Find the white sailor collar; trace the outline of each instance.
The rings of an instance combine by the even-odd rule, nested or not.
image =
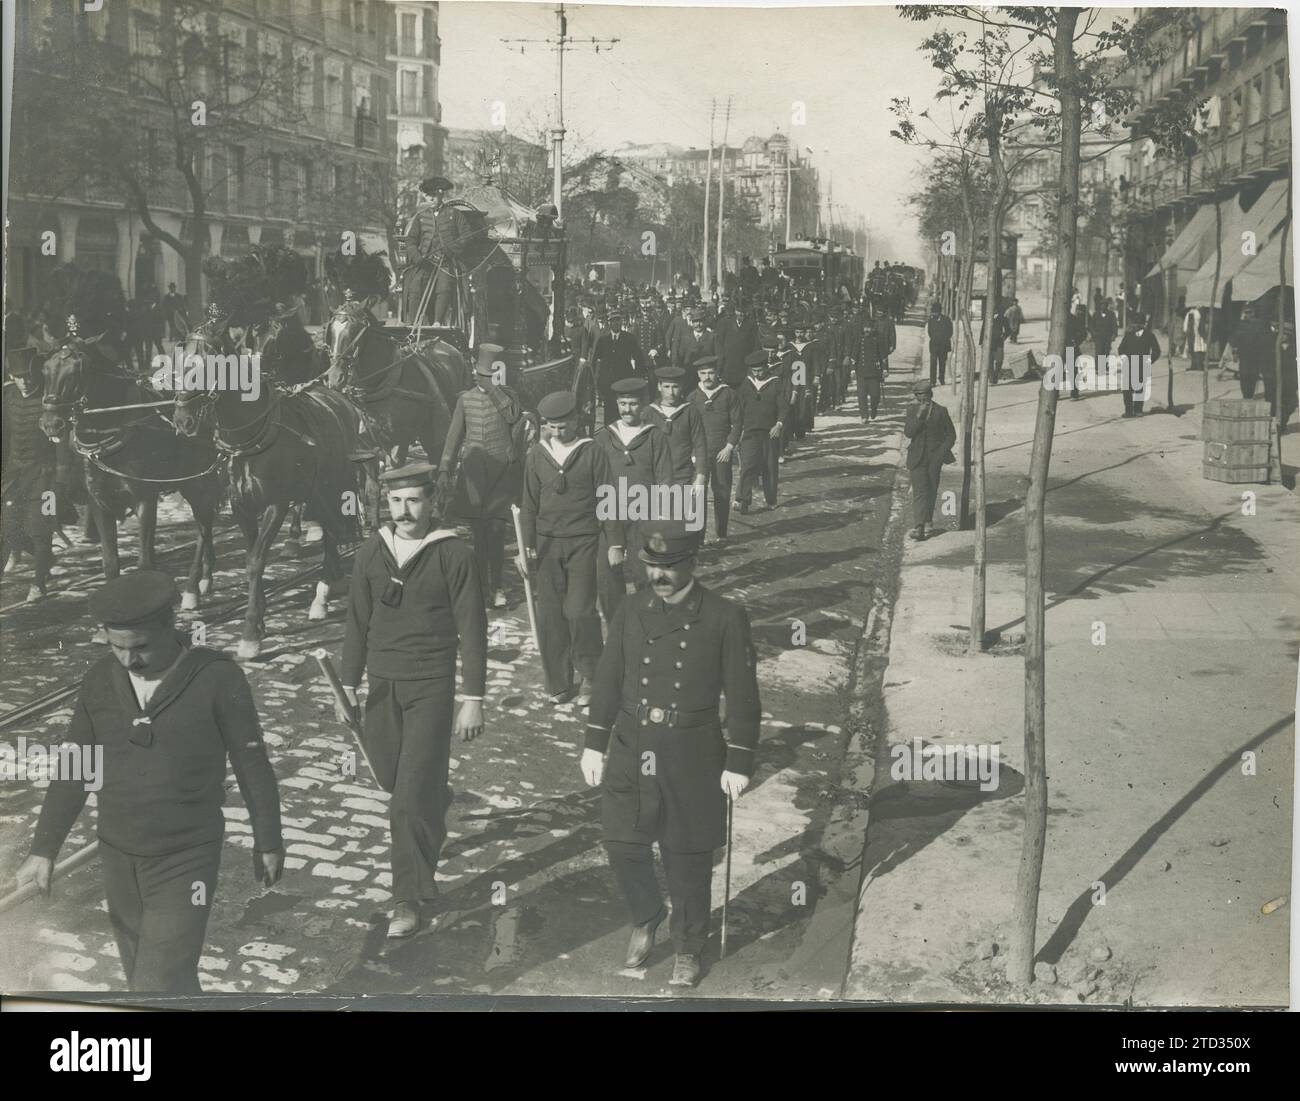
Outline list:
[[[750,374],[746,379],[760,392],[770,384],[780,381],[779,376],[771,375],[761,381],[756,379]]]
[[[644,422],[638,426],[632,427],[624,425],[621,421],[612,421],[607,427],[614,438],[626,449],[637,439],[645,433],[653,431],[654,426]]]
[[[456,532],[451,529],[435,529],[430,531],[406,557],[407,562],[427,546],[456,536]],[[382,526],[378,529],[380,537],[393,555],[394,559],[398,558],[396,543],[395,529],[390,523]]]
[[[592,442],[590,437],[581,437],[568,444],[563,444],[551,439],[542,440],[542,445],[550,456],[562,470],[570,459],[579,449],[583,444]]]
[[[673,420],[677,416],[687,408],[686,403],[683,403],[670,409],[666,409],[657,403],[652,403],[650,407],[656,410],[669,421]]]

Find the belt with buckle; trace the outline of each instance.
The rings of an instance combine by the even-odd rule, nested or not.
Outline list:
[[[657,706],[637,705],[636,716],[638,720],[648,720],[652,723],[660,725],[676,726],[678,714],[676,708],[665,708]]]
[[[639,722],[648,722],[657,725],[686,728],[693,728],[715,725],[718,721],[718,711],[716,706],[706,708],[681,711],[674,707],[653,706],[641,704],[634,708],[628,707],[623,708],[624,713],[635,718]]]

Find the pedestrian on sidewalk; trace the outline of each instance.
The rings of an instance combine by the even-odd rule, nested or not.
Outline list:
[[[908,440],[907,463],[912,489],[914,527],[908,536],[915,540],[924,540],[934,511],[942,465],[955,461],[951,450],[957,440],[955,428],[947,409],[933,401],[933,385],[923,378],[913,384],[914,403],[907,410],[904,434]]]
[[[1004,313],[1008,336],[1012,343],[1018,343],[1020,328],[1024,321],[1023,311],[1017,298],[1013,298],[1010,306]]]
[[[1161,350],[1155,334],[1147,325],[1145,315],[1134,310],[1130,316],[1130,325],[1118,347],[1118,354],[1125,358],[1126,370],[1121,391],[1125,407],[1124,417],[1142,417],[1146,390],[1150,383],[1153,365],[1160,358]]]
[[[456,732],[467,742],[482,733],[487,657],[487,621],[475,552],[449,528],[439,527],[433,466],[415,462],[380,476],[391,517],[357,551],[351,583],[340,677],[349,704],[355,709],[363,672],[368,684],[362,740],[377,781],[392,796],[389,807],[393,903],[387,937],[402,938],[413,935],[437,904],[436,869],[446,835],[446,814],[452,796],[448,783],[451,740]],[[461,654],[462,704],[453,722],[457,652]]]
[[[603,532],[611,567],[623,564],[622,525],[616,518],[600,518],[597,509],[602,487],[616,485],[606,454],[588,437],[579,438],[577,399],[571,391],[557,391],[545,396],[537,406],[543,424],[542,439],[531,448],[526,459],[520,521],[524,539],[516,565],[522,575],[536,569],[538,633],[546,688],[554,705],[574,698],[574,679],[578,678],[576,705],[585,707],[590,701],[592,680],[601,650],[601,624],[597,608],[597,580],[596,559]]]
[[[701,976],[710,923],[713,852],[727,842],[727,800],[741,797],[752,775],[761,714],[755,655],[748,617],[743,607],[712,592],[693,578],[697,538],[679,521],[653,521],[644,525],[642,557],[651,589],[625,601],[613,621],[599,665],[580,767],[587,785],[601,787],[603,843],[633,926],[624,964],[629,968],[642,967],[653,949],[656,930],[667,915],[655,873],[652,845],[658,843],[671,901],[670,931],[676,953],[670,986],[696,986]],[[726,697],[725,735],[719,709],[722,694]]]
[[[927,332],[930,362],[929,375],[932,385],[936,382],[941,386],[945,383],[945,372],[947,359],[950,353],[953,335],[952,321],[943,314],[939,302],[934,302],[931,307],[931,315],[927,323]]]
[[[1190,358],[1189,370],[1200,371],[1205,369],[1206,338],[1207,326],[1204,314],[1198,307],[1188,309],[1183,321],[1184,345]]]
[[[242,670],[221,652],[190,645],[190,634],[175,630],[174,608],[180,596],[170,575],[142,569],[110,581],[89,598],[90,615],[105,629],[111,651],[94,664],[83,680],[64,742],[81,750],[72,760],[89,762],[78,775],[59,775],[47,788],[29,858],[17,869],[18,886],[31,883],[48,893],[55,859],[98,778],[97,831],[108,913],[129,990],[146,993],[201,994],[198,967],[217,888],[225,828],[223,813],[228,760],[247,808],[251,828],[255,881],[270,887],[280,879],[284,859],[278,787],[267,755],[252,693]]]

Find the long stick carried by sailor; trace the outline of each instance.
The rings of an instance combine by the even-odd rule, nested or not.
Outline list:
[[[733,801],[730,794],[727,794],[727,831],[725,855],[724,894],[722,913],[721,930],[720,958],[725,958],[727,953],[728,910],[730,890],[732,851]]]
[[[100,842],[94,841],[73,853],[55,865],[52,870],[50,879],[52,884],[55,878],[68,873],[86,863],[98,852]],[[29,882],[10,893],[0,897],[0,912],[5,911],[41,893],[40,888],[33,882]]]
[[[541,649],[538,632],[534,600],[531,583],[528,573],[524,570],[523,578],[527,606],[532,636],[535,646],[540,654]],[[521,509],[512,503],[511,508],[514,525],[519,556],[526,559],[526,553],[521,521]]]
[[[359,714],[347,698],[338,674],[328,653],[324,648],[314,650],[313,654],[343,714],[349,716],[347,725],[376,786],[380,786],[374,769],[366,752],[362,738]]]

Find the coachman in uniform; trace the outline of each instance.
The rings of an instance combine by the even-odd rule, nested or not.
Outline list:
[[[189,645],[189,637],[174,630],[174,608],[180,596],[171,577],[155,571],[136,571],[109,582],[89,599],[91,617],[105,628],[111,653],[98,661],[84,678],[66,739],[98,768],[98,834],[109,916],[130,991],[199,994],[198,966],[217,884],[225,825],[223,814],[227,758],[233,768],[253,833],[255,877],[267,886],[279,881],[283,864],[279,794],[249,684],[236,663],[217,651]],[[62,776],[53,780],[46,793],[29,859],[17,871],[18,884],[33,882],[48,892],[54,860],[86,801],[92,776]]]
[[[386,472],[381,478],[392,518],[357,551],[351,584],[340,675],[349,704],[355,709],[363,671],[368,682],[362,740],[379,784],[390,794],[391,867],[394,904],[387,935],[391,938],[411,936],[437,904],[436,869],[446,834],[445,816],[452,794],[448,785],[450,746],[454,732],[468,742],[482,732],[486,669],[486,618],[474,552],[451,530],[436,528],[434,473],[432,465],[419,463]],[[457,649],[461,652],[462,704],[453,724]]]
[[[589,438],[578,438],[577,396],[566,390],[550,393],[537,404],[542,423],[542,439],[531,448],[526,459],[520,521],[524,540],[516,564],[522,574],[536,567],[538,631],[546,686],[553,703],[563,703],[573,697],[575,672],[580,681],[575,702],[582,707],[590,702],[592,681],[601,652],[601,626],[597,608],[597,577],[596,560],[603,532],[610,566],[622,564],[622,525],[616,518],[599,519],[597,507],[602,486],[616,485],[606,453]]]
[[[431,200],[417,208],[407,227],[406,233],[408,268],[404,274],[403,319],[407,325],[449,325],[453,322],[457,293],[456,262],[450,253],[450,247],[461,241],[467,232],[460,212],[445,205],[445,197],[454,187],[445,177],[433,176],[423,181],[418,188]],[[422,315],[418,308],[427,291],[428,299]]]
[[[693,576],[697,538],[679,521],[658,521],[645,525],[642,554],[651,588],[624,602],[613,622],[598,670],[580,768],[588,785],[601,785],[603,838],[613,872],[628,906],[633,927],[625,963],[630,968],[643,966],[653,947],[656,930],[666,915],[655,874],[652,845],[658,841],[668,884],[671,907],[670,929],[676,953],[672,985],[694,986],[699,980],[709,929],[713,851],[726,843],[726,799],[740,797],[753,774],[761,711],[749,621],[743,608],[703,587]],[[718,704],[725,693],[727,714],[725,735]]]
[[[440,463],[438,490],[445,497],[451,487],[452,471],[460,464],[448,516],[466,521],[471,526],[479,574],[484,587],[484,602],[497,609],[506,605],[503,583],[504,548],[511,523],[511,505],[518,502],[522,487],[522,472],[528,425],[518,396],[500,381],[505,369],[500,345],[480,343],[475,368],[475,387],[462,393],[456,403]]]

